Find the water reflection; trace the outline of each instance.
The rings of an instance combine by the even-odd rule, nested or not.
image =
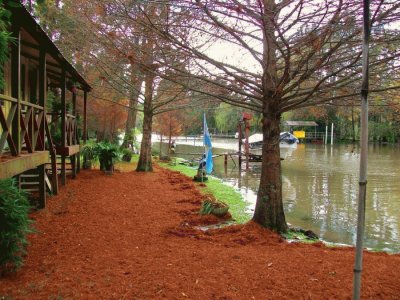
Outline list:
[[[355,146],[342,145],[326,146],[322,145],[300,144],[297,149],[292,155],[282,162],[282,176],[284,205],[287,221],[291,224],[312,230],[325,240],[337,243],[350,244],[355,244],[356,233],[358,190],[359,148]],[[368,178],[367,193],[365,247],[379,248],[396,252],[400,252],[400,219],[399,215],[400,207],[400,186],[398,182],[400,177],[399,159],[400,151],[398,147],[390,146],[370,146],[368,161]],[[228,160],[228,165],[224,167],[224,157],[214,159],[215,176],[219,177],[240,190],[244,197],[249,203],[249,214],[254,208],[261,170],[261,163],[251,163],[249,170],[238,171],[237,161]],[[183,155],[182,153],[194,153],[201,152],[201,148],[190,145],[177,145],[176,153],[187,158],[196,157],[195,155]],[[218,142],[227,149],[235,149],[236,145],[233,140]],[[214,154],[228,152],[224,149],[215,149]]]

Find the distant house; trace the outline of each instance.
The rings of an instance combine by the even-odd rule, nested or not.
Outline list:
[[[62,184],[66,184],[67,172],[74,178],[79,170],[79,142],[76,105],[78,92],[83,94],[84,110],[82,136],[86,139],[86,109],[87,95],[91,88],[85,80],[63,56],[39,25],[22,5],[5,7],[11,11],[11,24],[10,31],[14,40],[10,45],[9,59],[4,68],[4,75],[5,87],[0,93],[0,179],[15,177],[22,188],[30,192],[37,199],[39,207],[44,207],[46,203],[46,189],[56,195],[58,188],[58,173]],[[47,94],[50,89],[58,89],[59,93],[58,110],[48,111],[49,106]],[[69,106],[71,111],[66,112]]]

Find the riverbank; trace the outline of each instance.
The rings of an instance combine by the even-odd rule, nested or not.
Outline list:
[[[322,239],[333,243],[350,245],[354,243],[357,214],[359,155],[359,148],[346,145],[327,145],[299,144],[297,149],[292,156],[281,162],[282,172],[282,195],[286,218],[287,222],[296,226],[311,230]],[[400,208],[400,186],[398,182],[400,171],[397,164],[400,153],[400,147],[370,145],[368,162],[369,166],[365,226],[365,247],[395,253],[400,253],[400,216],[398,212]],[[240,171],[235,162],[228,157],[227,166],[225,166],[223,157],[214,159],[214,168],[215,176],[235,187],[240,189],[241,194],[250,204],[248,208],[250,212],[255,206],[261,171],[261,163],[251,163],[249,169]],[[204,148],[177,144],[176,153],[188,153],[181,156],[190,160],[194,156],[189,154],[202,152]],[[225,149],[213,149],[213,154],[227,152]]]
[[[232,218],[236,223],[241,224],[247,222],[251,219],[251,215],[246,212],[246,208],[248,204],[243,198],[241,194],[236,190],[232,187],[227,185],[221,180],[217,178],[212,176],[208,176],[208,179],[202,187],[201,192],[204,194],[210,193],[218,200],[228,204],[229,208],[229,211],[232,216]],[[160,166],[175,171],[179,172],[191,178],[195,176],[197,172],[197,168],[184,165],[178,163],[183,159],[178,158],[174,159],[170,162],[159,162]]]
[[[198,212],[204,196],[190,179],[180,173],[156,167],[153,173],[120,172],[108,177],[98,170],[80,172],[79,179],[68,181],[68,190],[61,188],[59,195],[49,199],[47,208],[31,215],[36,221],[35,226],[39,233],[31,235],[25,266],[16,273],[0,279],[0,298],[11,299],[275,299],[318,299],[333,298],[346,299],[351,297],[354,254],[354,248],[328,248],[319,243],[312,245],[288,243],[277,235],[252,223],[243,224],[206,232],[196,229],[199,225],[216,223],[222,221],[212,216],[199,216]],[[400,293],[400,279],[397,273],[400,266],[400,255],[365,252],[362,297],[374,299],[396,299]]]

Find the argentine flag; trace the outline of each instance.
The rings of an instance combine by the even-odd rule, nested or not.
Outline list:
[[[206,166],[206,173],[209,174],[212,172],[213,168],[212,148],[211,140],[207,125],[205,113],[204,114],[204,122],[203,126],[204,130],[204,142],[205,152],[206,158],[205,156]]]

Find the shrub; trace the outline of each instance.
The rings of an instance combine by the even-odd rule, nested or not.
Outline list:
[[[128,162],[130,162],[132,158],[133,154],[134,153],[130,150],[125,148],[123,149],[122,150],[122,160]]]
[[[23,257],[26,252],[27,240],[26,238],[27,234],[33,232],[31,225],[32,221],[29,218],[28,214],[30,209],[30,205],[27,198],[26,192],[18,189],[15,184],[15,180],[10,178],[11,179],[0,180],[0,272],[4,272],[8,270],[14,270],[21,266],[23,262]]]
[[[95,145],[94,151],[95,157],[99,158],[100,165],[100,169],[104,171],[112,171],[113,169],[114,163],[119,160],[120,156],[120,153],[118,145],[109,143],[110,142],[100,142]]]
[[[87,142],[87,143],[82,146],[80,152],[83,158],[83,168],[86,169],[90,169],[92,165],[92,163],[95,157],[95,149],[96,145],[94,142],[90,141]]]

